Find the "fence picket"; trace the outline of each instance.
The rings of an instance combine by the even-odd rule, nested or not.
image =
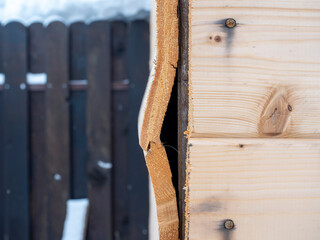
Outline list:
[[[15,22],[11,22],[4,27],[3,32],[3,70],[5,74],[6,80],[5,86],[3,92],[4,110],[3,114],[4,136],[4,166],[3,170],[4,178],[4,189],[5,193],[4,202],[4,239],[8,239],[17,240],[25,240],[29,239],[29,198],[28,143],[28,98],[26,84],[27,60],[27,30],[22,24]],[[16,230],[19,225],[19,231]]]
[[[128,143],[128,130],[129,124],[128,113],[129,109],[128,94],[128,89],[119,91],[114,91],[112,95],[113,104],[112,115],[112,126],[113,131],[112,136],[112,155],[114,167],[113,176],[113,207],[114,211],[113,215],[114,231],[114,236],[115,240],[125,239],[129,239],[129,224],[135,224],[129,221],[129,207],[128,203],[130,200],[128,194],[129,192],[127,187],[128,181],[128,155],[127,151]],[[114,83],[119,82],[123,82],[127,83],[128,79],[126,68],[127,38],[127,24],[122,21],[116,21],[111,24],[112,42],[112,80]]]
[[[30,154],[31,174],[30,178],[31,182],[30,196],[31,202],[31,240],[47,240],[47,180],[48,176],[45,158],[45,119],[45,95],[44,91],[29,91],[30,125]],[[42,73],[46,72],[46,67],[45,60],[46,62],[45,48],[46,44],[45,37],[45,27],[40,23],[35,23],[29,26],[28,30],[28,46],[29,56],[28,60],[29,66],[29,72],[34,73]]]
[[[1,91],[0,92],[0,209],[4,209],[4,158],[4,153],[3,155],[4,149],[4,125],[3,120],[4,111],[3,106],[4,108],[3,96],[2,91]],[[2,56],[2,41],[3,43],[2,36],[3,28],[1,24],[0,25],[0,74],[3,74],[3,69],[2,65],[3,61]],[[4,224],[4,212],[0,210],[0,238],[4,238],[4,228],[3,230]],[[1,90],[2,90],[3,86],[0,86],[0,90]]]
[[[130,82],[129,89],[129,98],[130,108],[128,118],[130,119],[129,126],[129,145],[128,147],[129,157],[128,161],[129,165],[129,169],[136,169],[133,171],[129,171],[129,189],[131,189],[130,194],[129,208],[130,220],[130,239],[134,240],[135,239],[148,239],[148,216],[149,208],[147,200],[148,198],[148,175],[143,153],[139,147],[139,144],[137,138],[138,135],[137,124],[138,115],[140,106],[146,85],[149,73],[149,26],[148,22],[141,20],[136,20],[131,23],[128,33],[128,60],[127,69]]]
[[[78,199],[81,198],[87,198],[87,152],[86,129],[86,89],[81,89],[76,91],[71,91],[70,99],[71,109],[71,142],[72,164],[72,198]],[[86,37],[87,25],[81,21],[70,25],[70,80],[84,80],[87,78],[86,69]]]
[[[48,239],[61,239],[66,211],[66,202],[70,196],[70,148],[69,117],[70,111],[68,102],[69,98],[68,81],[69,77],[68,44],[68,29],[62,22],[54,22],[46,27],[47,74],[46,101],[46,140],[46,158],[48,170]]]
[[[111,173],[112,169],[111,152],[111,51],[110,24],[105,21],[98,21],[90,24],[88,28],[87,37],[87,45],[88,49],[87,60],[88,89],[87,96],[87,136],[89,157],[88,158],[88,189],[90,204],[88,236],[90,240],[101,239],[112,240],[112,177]]]

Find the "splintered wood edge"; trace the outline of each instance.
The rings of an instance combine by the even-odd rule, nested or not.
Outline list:
[[[175,78],[179,52],[178,49],[178,31],[177,0],[157,0],[157,56],[154,62],[155,71],[151,75],[148,82],[152,82],[150,89],[147,89],[148,94],[143,114],[143,120],[140,135],[140,144],[143,150],[147,151],[150,142],[161,144],[160,139],[160,134],[164,118],[167,108]]]
[[[156,26],[157,38],[157,55],[154,61],[151,73],[149,77],[148,84],[139,115],[139,131],[140,145],[144,151],[147,165],[154,190],[157,208],[157,213],[159,229],[159,240],[175,240],[179,239],[179,225],[176,195],[172,181],[172,176],[168,160],[165,149],[162,145],[160,138],[161,131],[163,123],[175,78],[179,52],[178,35],[178,19],[177,12],[178,0],[157,0],[157,22]]]
[[[172,184],[172,179],[171,170],[168,161],[165,149],[163,146],[156,143],[150,142],[150,148],[146,155],[146,161],[149,172],[154,190],[156,203],[157,207],[157,213],[159,229],[159,240],[175,240],[179,239],[179,225],[177,208],[176,195],[175,191]]]

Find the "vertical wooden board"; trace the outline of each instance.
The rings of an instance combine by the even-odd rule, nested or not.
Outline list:
[[[181,239],[185,239],[185,197],[186,175],[186,170],[187,148],[188,141],[185,134],[188,129],[188,119],[189,107],[188,109],[189,101],[189,33],[189,0],[179,0],[179,51],[178,76],[178,158],[179,194],[178,202],[179,206],[179,230]]]
[[[68,98],[69,98],[68,81],[69,76],[68,47],[68,29],[62,22],[54,22],[46,27],[47,71],[46,107],[46,157],[48,172],[48,239],[61,239],[62,235],[63,226],[66,214],[66,201],[70,196],[70,155],[69,116],[70,112]]]
[[[4,107],[3,97],[3,93],[4,92],[0,91],[0,209],[4,209],[4,199],[5,195],[4,184],[4,172],[3,174],[4,168],[4,128],[3,121],[4,111],[3,107]],[[3,239],[4,233],[4,211],[1,211],[0,214],[0,237],[2,237]],[[1,56],[0,59],[2,61]],[[1,41],[0,43],[1,45]]]
[[[1,60],[2,60],[3,52],[2,44],[3,38],[2,39],[3,33],[3,27],[0,23],[0,54]],[[3,73],[3,61],[1,61],[0,62],[0,73]]]
[[[71,110],[71,145],[72,167],[71,171],[72,183],[71,189],[72,193],[72,198],[78,199],[87,197],[87,152],[86,129],[86,90],[78,90],[76,91],[72,91],[70,96]],[[87,76],[86,75],[86,37],[87,25],[82,22],[75,22],[70,27],[70,80],[85,80]]]
[[[195,138],[190,140],[190,157],[191,161],[188,166],[189,176],[188,185],[190,194],[188,198],[188,213],[187,218],[189,229],[188,239],[243,240],[251,239],[270,240],[281,240],[285,239],[296,240],[306,239],[315,240],[320,239],[320,141],[315,139],[208,139],[204,138],[200,139]],[[224,226],[226,219],[231,219],[235,227],[228,231]]]
[[[87,33],[87,72],[88,80],[87,103],[87,125],[88,157],[88,175],[89,179],[88,186],[88,190],[90,205],[88,232],[89,240],[102,239],[112,239],[112,182],[111,135],[111,47],[110,24],[106,21],[98,21],[90,24]]]
[[[20,240],[29,239],[29,184],[28,139],[28,101],[26,83],[27,61],[27,30],[22,24],[15,22],[11,22],[4,27],[3,32],[3,70],[6,76],[6,82],[3,93],[4,107],[3,115],[4,135],[4,169],[3,167],[5,196],[4,201],[4,239],[15,239]]]
[[[319,92],[320,86],[320,23],[318,19],[320,15],[320,2],[316,0],[297,1],[293,0],[284,1],[248,0],[240,1],[236,0],[220,1],[192,0],[190,7],[190,85],[191,92],[190,113],[192,136],[197,137],[268,137],[272,136],[285,137],[318,138],[320,130],[320,96]],[[225,20],[232,17],[238,24],[233,28],[225,27]]]
[[[88,179],[87,172],[87,150],[86,127],[86,90],[77,90],[71,92],[70,96],[71,112],[71,134],[72,168],[71,172],[72,176],[72,192],[71,194],[73,199],[79,199],[88,197],[87,183]]]
[[[81,80],[86,79],[86,45],[86,39],[87,25],[83,22],[77,22],[70,25],[70,54],[71,52],[70,61],[70,72],[71,80]]]
[[[137,122],[139,110],[148,78],[149,70],[149,25],[147,21],[139,20],[131,22],[128,35],[128,57],[127,63],[128,75],[130,83],[129,88],[129,140],[128,147],[129,157],[128,161],[130,170],[128,174],[128,186],[130,190],[129,215],[130,213],[130,239],[148,239],[148,215],[149,211],[148,192],[148,175],[143,153],[139,147],[137,127]]]
[[[31,145],[30,152],[31,164],[30,181],[31,187],[30,191],[31,223],[31,240],[47,240],[47,202],[48,198],[47,193],[47,181],[48,175],[46,162],[45,149],[45,101],[44,103],[45,93],[41,91],[37,91],[35,92],[31,92],[29,96],[30,108],[30,139]]]
[[[129,226],[134,223],[130,221],[129,214],[129,203],[128,176],[129,167],[128,164],[128,128],[130,120],[128,114],[129,109],[128,94],[128,90],[114,90],[112,94],[112,143],[113,173],[113,225],[114,239],[118,240],[123,239],[129,239],[130,237]],[[111,23],[112,49],[112,79],[113,83],[126,82],[128,78],[126,68],[127,64],[126,60],[127,44],[127,24],[122,21],[116,21]]]
[[[4,104],[3,100],[2,87],[0,87],[0,209],[4,209],[4,173],[3,175],[4,167],[4,127],[3,122],[4,110],[3,108]],[[2,62],[3,64],[2,55],[2,41],[3,43],[2,37],[3,27],[0,23],[0,73],[3,73]],[[3,237],[4,217],[4,212],[0,210],[0,237]]]
[[[29,26],[28,31],[28,46],[29,50],[28,55],[28,68],[29,72],[34,73],[45,73],[46,51],[45,47],[46,49],[45,33],[44,26],[40,23],[34,23]]]
[[[29,91],[30,126],[30,163],[31,167],[30,176],[30,182],[31,186],[30,193],[31,229],[31,240],[47,240],[47,181],[48,175],[46,162],[45,147],[45,95],[44,91]],[[45,27],[40,23],[34,23],[29,26],[28,31],[28,63],[29,67],[28,71],[32,73],[42,73],[46,72],[46,54]]]

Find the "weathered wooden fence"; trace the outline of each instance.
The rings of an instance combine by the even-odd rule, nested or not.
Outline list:
[[[66,212],[66,200],[71,199],[88,198],[90,202],[87,236],[89,240],[112,239],[148,239],[148,182],[146,166],[137,142],[137,115],[148,75],[149,43],[149,23],[143,20],[129,21],[102,21],[94,22],[89,25],[79,22],[67,26],[60,22],[52,22],[47,27],[38,22],[26,27],[19,23],[13,22],[0,27],[0,71],[5,77],[5,82],[0,85],[0,226],[0,239],[9,240],[56,240],[61,239]],[[30,73],[37,74],[46,73],[46,83],[29,82]]]

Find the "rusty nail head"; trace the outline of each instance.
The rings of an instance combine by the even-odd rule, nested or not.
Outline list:
[[[232,18],[228,18],[227,20],[226,18],[225,24],[227,28],[233,28],[237,25],[236,20]]]
[[[225,221],[224,224],[225,229],[226,229],[230,230],[234,228],[234,222],[231,220],[229,219]]]

